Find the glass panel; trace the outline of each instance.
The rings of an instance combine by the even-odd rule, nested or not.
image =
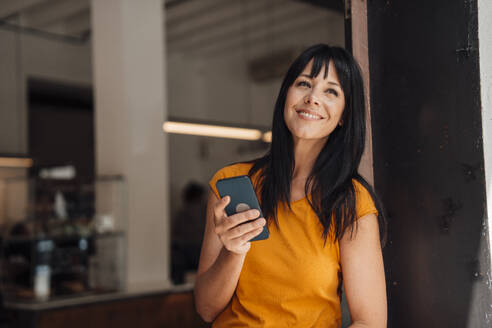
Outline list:
[[[4,190],[4,217],[8,227],[2,236],[3,252],[0,259],[2,267],[2,288],[7,301],[43,301],[69,297],[123,290],[125,286],[126,246],[126,236],[127,222],[125,206],[125,181],[119,176],[92,179],[14,178],[3,180]]]

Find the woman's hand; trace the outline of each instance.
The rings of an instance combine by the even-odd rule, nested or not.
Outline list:
[[[196,308],[198,312],[205,321],[212,322],[224,309],[230,301],[235,291],[246,255],[250,247],[249,240],[260,233],[264,224],[264,219],[258,219],[252,222],[244,223],[259,216],[258,212],[246,211],[228,217],[225,212],[225,208],[230,201],[230,197],[224,197],[221,201],[214,192],[210,190],[207,207],[206,225],[194,292]]]
[[[214,206],[214,214],[215,232],[221,242],[228,251],[238,254],[243,254],[247,253],[251,246],[249,240],[253,238],[261,233],[266,222],[265,218],[260,218],[253,220],[259,216],[260,212],[256,209],[252,209],[235,214],[231,216],[226,216],[225,209],[230,201],[230,196],[226,196],[216,202]],[[245,223],[245,222],[250,221],[252,222]]]

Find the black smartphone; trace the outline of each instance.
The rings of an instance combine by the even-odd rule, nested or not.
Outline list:
[[[260,211],[260,215],[258,218],[263,216],[259,203],[250,178],[246,175],[218,180],[216,186],[220,196],[222,198],[228,195],[231,199],[225,210],[227,215],[230,216],[240,212],[252,209],[256,209]],[[255,241],[267,239],[269,236],[269,232],[266,223],[261,233],[249,241]]]

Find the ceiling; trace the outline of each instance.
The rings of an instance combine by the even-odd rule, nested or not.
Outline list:
[[[90,0],[4,0],[0,2],[0,20],[4,25],[12,27],[17,26],[24,28],[25,31],[36,32],[37,30],[43,33],[49,34],[49,33],[76,37],[81,36],[90,30]]]
[[[310,23],[317,19],[323,19],[326,10],[321,10],[320,6],[339,12],[343,11],[343,0],[331,0],[327,1],[313,0],[296,1],[292,0],[163,0],[163,5],[166,9],[166,34],[168,50],[194,50],[237,42],[237,33],[246,33],[252,41],[270,36],[276,32],[271,29],[278,29],[285,34],[290,29]],[[91,27],[90,16],[90,0],[1,0],[0,5],[0,28],[15,30],[24,33],[36,34],[46,37],[57,38],[63,41],[76,42],[85,42],[89,40]],[[277,22],[274,27],[267,28],[270,22]]]

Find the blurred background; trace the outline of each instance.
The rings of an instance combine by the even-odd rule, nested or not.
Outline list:
[[[228,164],[261,156],[266,151],[274,104],[283,76],[292,60],[306,47],[319,42],[345,46],[345,22],[343,1],[243,0],[90,1],[86,0],[5,0],[0,3],[0,225],[2,234],[1,265],[1,288],[5,307],[3,325],[61,327],[78,321],[74,312],[87,305],[94,308],[83,315],[97,326],[107,324],[107,316],[99,312],[106,306],[119,313],[132,301],[132,309],[150,303],[162,310],[163,302],[170,303],[165,311],[141,309],[150,318],[147,324],[153,326],[164,320],[171,326],[174,321],[190,326],[203,324],[194,312],[191,295],[200,252],[209,179],[219,169]],[[242,136],[234,131],[230,135],[212,136],[200,129],[211,125],[220,131],[221,127],[247,129],[254,137]],[[135,325],[137,319],[122,316],[111,324]],[[187,133],[168,124],[194,124]]]

